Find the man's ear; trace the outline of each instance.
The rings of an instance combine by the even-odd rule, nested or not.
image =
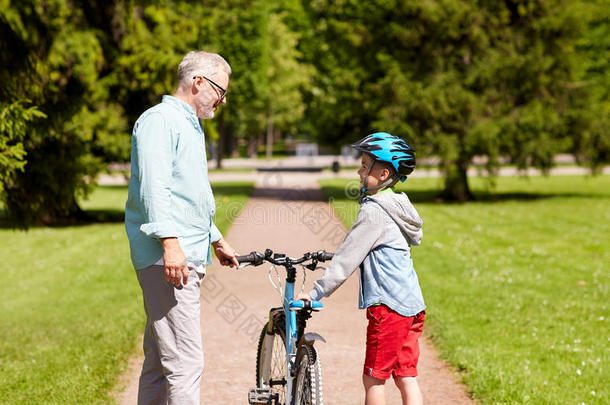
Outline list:
[[[191,83],[191,85],[190,90],[192,95],[197,95],[201,90],[196,86],[199,84],[204,80],[199,77],[198,75]]]

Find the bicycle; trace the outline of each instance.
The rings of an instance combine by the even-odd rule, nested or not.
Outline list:
[[[272,264],[268,274],[271,282],[282,296],[282,307],[270,308],[268,321],[261,331],[257,349],[256,372],[256,387],[249,390],[248,397],[249,404],[288,405],[323,405],[321,363],[313,343],[317,341],[327,342],[324,338],[317,333],[305,332],[307,319],[311,318],[311,313],[319,311],[324,306],[318,301],[294,301],[294,288],[297,270],[294,265],[300,265],[305,269],[314,270],[318,268],[318,263],[333,259],[333,254],[323,251],[305,253],[301,258],[291,258],[283,254],[275,253],[267,248],[264,254],[252,252],[248,255],[237,257],[238,262],[242,263],[241,267],[249,265],[259,266],[265,261]],[[274,269],[279,280],[279,274],[274,266],[283,266],[287,274],[283,295],[270,276]]]

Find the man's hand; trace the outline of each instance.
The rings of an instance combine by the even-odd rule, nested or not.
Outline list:
[[[295,298],[295,300],[312,301],[312,300],[309,294],[305,293],[299,293]]]
[[[226,241],[222,238],[216,242],[213,242],[212,244],[214,248],[216,256],[220,262],[224,266],[228,266],[232,268],[238,266],[239,264],[236,257],[236,253]]]
[[[170,238],[165,238],[161,239],[164,251],[163,257],[165,270],[165,279],[177,287],[182,285],[186,285],[188,280],[189,270],[186,262],[186,258],[178,242],[177,238],[174,237]]]

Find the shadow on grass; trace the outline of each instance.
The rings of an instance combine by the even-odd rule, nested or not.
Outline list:
[[[252,182],[220,182],[216,183],[212,183],[212,188],[215,198],[224,197],[230,197],[238,195],[244,195],[249,196],[252,192],[254,186]]]
[[[108,224],[124,222],[124,210],[114,209],[95,209],[81,210],[76,216],[57,220],[56,222],[44,224],[32,224],[27,227],[25,227],[7,218],[4,210],[0,208],[0,229],[21,229],[25,230],[29,229],[46,228],[59,228],[107,223]]]
[[[44,224],[34,224],[29,226],[30,229],[43,228],[41,227],[57,228],[98,224],[109,224],[124,223],[124,208],[107,207],[101,207],[80,209],[76,214],[69,218],[61,219],[52,223]],[[213,191],[216,199],[229,198],[236,196],[249,196],[252,192],[253,186],[251,182],[236,182],[230,183],[216,183],[212,184]],[[0,206],[0,229],[27,229],[12,221],[6,218],[6,213],[4,208]],[[98,186],[97,191],[114,193],[112,192],[124,193],[124,197],[120,195],[126,202],[128,186],[122,185]],[[89,198],[96,199],[95,192]],[[125,205],[124,201],[120,204]]]
[[[490,203],[514,201],[524,202],[558,198],[581,198],[610,199],[610,195],[603,193],[567,193],[561,192],[557,193],[547,192],[538,193],[534,192],[501,192],[473,190],[475,200],[469,201],[475,203],[479,202]],[[441,189],[426,189],[408,190],[398,189],[399,192],[404,191],[413,203],[439,203],[460,204],[457,202],[445,201],[440,197]],[[348,197],[344,188],[335,186],[323,186],[322,188],[326,196],[334,198],[338,200],[345,199],[354,199]]]

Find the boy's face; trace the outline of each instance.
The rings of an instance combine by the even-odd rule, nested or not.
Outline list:
[[[392,171],[384,164],[379,162],[375,162],[368,154],[364,153],[362,155],[361,166],[357,172],[360,178],[360,182],[361,186],[364,186],[366,178],[367,182],[366,187],[369,189],[377,187],[390,178]],[[369,169],[370,165],[374,165],[373,166],[367,178],[366,174]],[[374,195],[377,191],[377,190],[369,192]]]

